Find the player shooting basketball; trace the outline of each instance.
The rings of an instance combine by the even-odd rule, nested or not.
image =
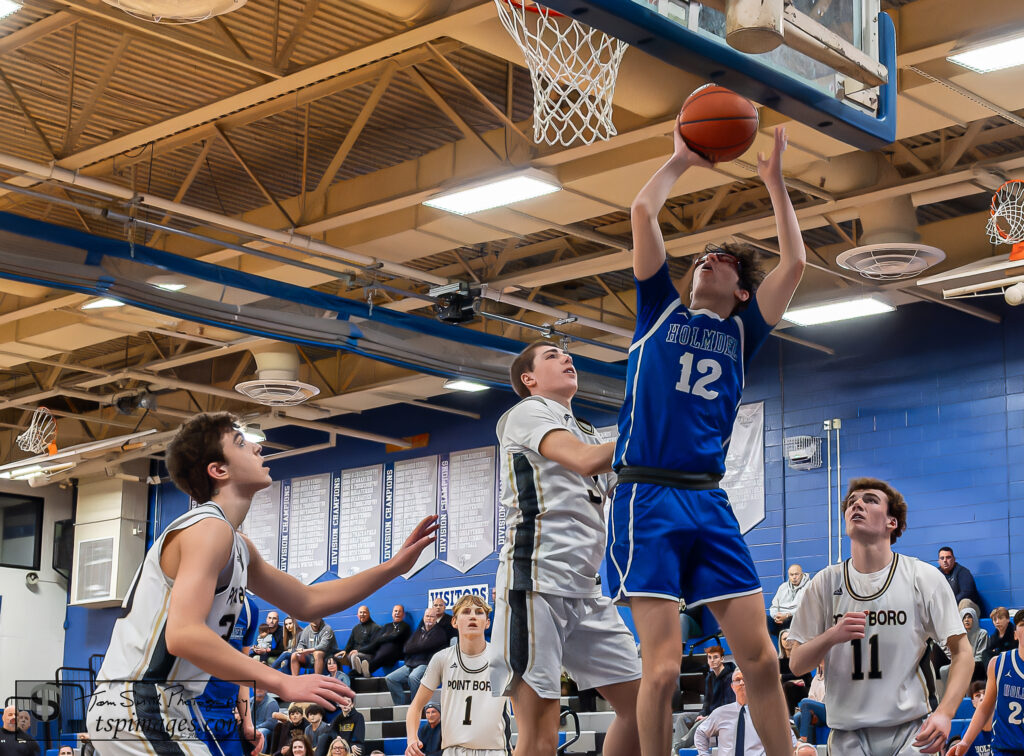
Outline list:
[[[695,265],[690,306],[685,306],[670,276],[658,216],[674,184],[688,168],[712,166],[689,148],[675,129],[673,154],[645,185],[632,204],[633,265],[637,288],[637,326],[628,361],[626,398],[619,418],[619,436],[614,459],[619,478],[609,519],[608,568],[611,596],[631,606],[641,645],[643,673],[637,707],[642,756],[661,756],[671,750],[671,700],[678,683],[682,646],[677,604],[681,597],[690,606],[708,606],[720,624],[750,689],[750,714],[769,756],[792,753],[776,654],[765,627],[761,585],[726,494],[719,486],[747,363],[780,320],[803,274],[805,254],[797,220],[782,178],[782,154],[786,146],[785,130],[778,128],[770,157],[759,156],[758,171],[767,186],[776,218],[780,252],[779,262],[758,287],[750,255],[733,245],[711,248]]]

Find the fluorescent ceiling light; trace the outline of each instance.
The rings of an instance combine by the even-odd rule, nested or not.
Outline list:
[[[894,306],[870,297],[859,298],[788,310],[784,313],[783,319],[800,326],[814,325],[839,321],[894,311]]]
[[[169,282],[165,283],[155,283],[154,286],[161,289],[168,291],[178,291],[184,289],[186,286],[186,284],[178,282]]]
[[[470,214],[549,194],[561,190],[552,180],[545,180],[532,175],[517,175],[461,190],[436,196],[424,202],[425,205],[461,215]]]
[[[43,468],[39,465],[34,465],[26,467],[19,468],[10,472],[10,479],[17,480],[29,477],[43,472]]]
[[[245,440],[251,443],[261,443],[266,441],[266,435],[258,425],[250,425],[240,429]]]
[[[456,390],[472,392],[477,392],[486,390],[490,387],[473,381],[462,379],[449,379],[444,382],[443,387],[450,390]]]
[[[3,18],[12,14],[20,10],[22,6],[18,3],[11,0],[0,0],[0,18]]]
[[[81,309],[95,309],[117,307],[124,306],[124,303],[114,299],[108,298],[100,298],[82,305]]]
[[[1024,35],[1019,35],[1013,38],[997,41],[978,47],[954,53],[946,59],[966,68],[982,73],[999,70],[1024,64]]]

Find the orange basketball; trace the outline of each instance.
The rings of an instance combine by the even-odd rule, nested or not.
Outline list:
[[[689,147],[702,156],[715,163],[733,160],[741,156],[753,143],[758,129],[758,116],[754,105],[743,97],[721,86],[714,84],[707,84],[695,90],[686,100],[680,114],[678,125],[681,134]]]

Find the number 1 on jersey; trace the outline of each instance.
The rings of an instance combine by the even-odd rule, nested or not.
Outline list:
[[[472,724],[471,719],[472,695],[466,697],[466,703],[464,719],[462,725],[468,726]]]
[[[709,384],[722,376],[722,367],[715,359],[705,358],[698,361],[696,367],[697,371],[701,376],[691,388],[691,378],[694,356],[692,352],[686,352],[680,358],[681,372],[680,377],[675,387],[678,391],[691,394],[711,401],[719,396],[719,392],[708,388]]]
[[[868,674],[868,679],[882,679],[882,673],[879,666],[879,636],[876,634],[868,638],[868,644],[870,648],[870,666]],[[861,639],[855,639],[850,641],[853,649],[853,667],[852,680],[864,680],[864,675],[862,668],[863,664],[861,643]]]

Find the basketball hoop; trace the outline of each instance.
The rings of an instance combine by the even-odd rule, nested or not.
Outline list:
[[[624,42],[529,0],[495,0],[502,24],[521,48],[530,71],[534,94],[534,142],[552,145],[570,146],[577,141],[586,144],[609,138],[617,133],[612,120],[612,98],[620,63],[628,45]]]
[[[1018,180],[1011,180],[1004,183],[994,194],[991,205],[991,216],[986,227],[991,244],[1008,244],[1017,245],[1024,241],[1024,181]]]
[[[56,430],[56,424],[54,418],[46,407],[38,407],[33,413],[29,428],[16,438],[17,445],[24,451],[40,454],[46,449],[50,455],[55,454],[57,450],[55,442]]]

